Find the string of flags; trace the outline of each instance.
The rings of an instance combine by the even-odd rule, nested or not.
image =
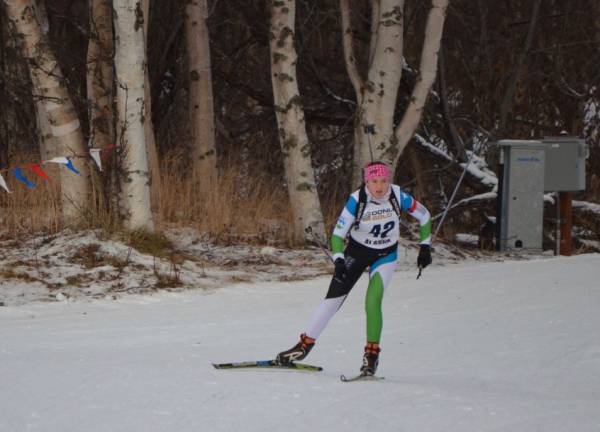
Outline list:
[[[87,157],[88,155],[75,155],[71,157],[57,157],[38,163],[29,163],[21,164],[17,166],[0,169],[0,186],[9,193],[12,193],[8,186],[2,173],[5,172],[12,173],[17,180],[25,185],[29,189],[35,189],[36,185],[26,176],[24,170],[28,170],[45,181],[51,181],[46,172],[43,170],[41,165],[52,163],[58,164],[64,166],[75,174],[80,176],[80,172],[75,167],[71,159]],[[115,144],[102,149],[94,148],[89,149],[89,155],[98,167],[99,170],[102,171],[102,158],[106,157],[108,153],[115,149]],[[102,157],[101,158],[101,153],[105,153]]]

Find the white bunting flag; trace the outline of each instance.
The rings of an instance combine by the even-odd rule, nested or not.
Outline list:
[[[46,163],[51,163],[68,164],[69,162],[69,160],[65,157],[56,157],[54,158],[49,160],[43,161],[44,165]]]
[[[8,187],[2,175],[0,173],[0,186],[5,189],[8,193],[12,193],[8,188]]]
[[[92,148],[91,150],[90,148],[90,154],[92,158],[96,163],[100,171],[102,171],[102,168],[100,155],[101,149],[96,149]]]

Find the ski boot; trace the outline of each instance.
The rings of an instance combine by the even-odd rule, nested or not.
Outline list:
[[[304,359],[309,353],[315,345],[315,339],[309,337],[304,333],[300,335],[300,340],[295,346],[288,350],[282,352],[277,355],[276,360],[277,363],[283,365],[287,365],[295,361]]]
[[[365,347],[365,351],[363,357],[363,364],[360,370],[362,376],[371,376],[375,375],[378,365],[378,360],[380,349],[378,343],[374,343],[368,342]]]

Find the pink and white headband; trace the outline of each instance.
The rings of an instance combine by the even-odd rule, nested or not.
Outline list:
[[[364,172],[364,181],[367,182],[372,179],[376,177],[385,177],[389,179],[391,176],[391,170],[386,164],[382,163],[375,163],[365,167]]]

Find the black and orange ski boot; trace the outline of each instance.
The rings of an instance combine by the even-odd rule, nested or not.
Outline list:
[[[362,376],[371,376],[375,375],[378,366],[378,362],[379,354],[381,350],[378,343],[374,343],[368,342],[365,347],[365,351],[363,357],[363,364],[360,370]]]
[[[305,358],[313,348],[315,344],[316,340],[307,336],[305,333],[300,335],[300,340],[295,346],[288,350],[278,353],[276,359],[276,363],[283,365],[287,365],[295,361],[301,360]]]

